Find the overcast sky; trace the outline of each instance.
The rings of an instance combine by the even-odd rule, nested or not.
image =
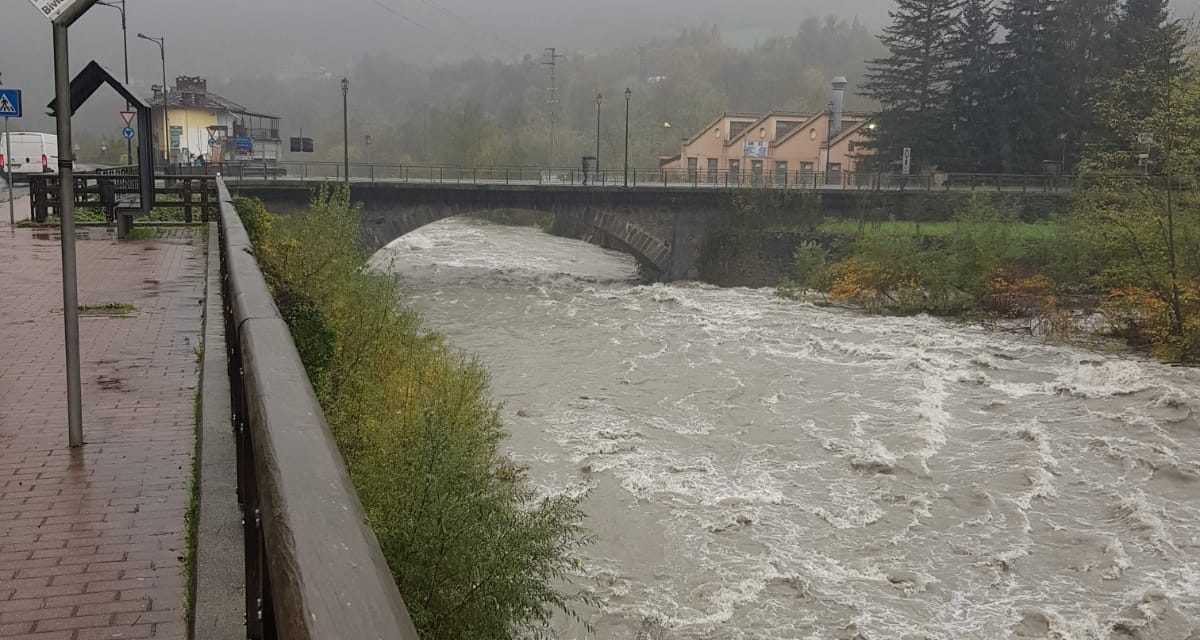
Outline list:
[[[132,84],[144,93],[162,77],[157,46],[135,37],[138,31],[167,38],[167,76],[202,75],[218,83],[234,76],[270,71],[291,75],[325,70],[337,75],[357,58],[370,53],[390,53],[412,62],[436,62],[475,54],[512,59],[552,46],[571,51],[603,50],[683,28],[717,25],[730,42],[749,42],[770,34],[793,32],[805,16],[832,14],[848,19],[856,17],[875,28],[884,25],[891,0],[595,0],[128,0]],[[44,105],[52,98],[50,27],[27,0],[0,0],[0,71],[5,85],[26,89],[28,104]],[[72,30],[71,60],[73,72],[95,58],[119,76],[123,68],[119,14],[116,10],[96,5]],[[1200,0],[1177,0],[1178,9],[1191,14]]]

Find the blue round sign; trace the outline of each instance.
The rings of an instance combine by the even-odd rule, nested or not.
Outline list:
[[[123,129],[122,134],[124,138],[128,140],[132,140],[135,136],[135,131],[132,127],[127,127]]]

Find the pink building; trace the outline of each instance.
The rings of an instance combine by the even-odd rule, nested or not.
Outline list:
[[[661,165],[667,171],[686,173],[689,180],[710,183],[793,184],[797,182],[808,183],[842,184],[848,172],[856,172],[859,158],[866,154],[865,144],[870,114],[847,112],[843,109],[846,79],[838,77],[833,82],[833,99],[828,110],[818,113],[808,113],[773,111],[767,114],[725,113],[691,138],[683,140],[681,154],[663,159]]]

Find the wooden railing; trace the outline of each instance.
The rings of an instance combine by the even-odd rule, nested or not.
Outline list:
[[[102,208],[111,206],[117,214],[141,209],[139,179],[135,167],[104,170],[100,172],[75,174],[75,207]],[[156,179],[154,208],[182,208],[183,221],[187,223],[208,221],[214,219],[217,213],[216,176],[175,176],[161,175]],[[50,215],[58,215],[60,208],[59,176],[50,174],[30,176],[30,190],[33,220],[43,224]],[[105,201],[106,191],[116,202],[111,204]]]
[[[253,248],[223,182],[218,179],[222,283],[234,430],[237,442],[238,494],[243,512],[248,637],[255,639],[322,640],[333,639],[414,640],[418,637],[377,540],[370,527],[285,322],[281,318],[253,252]]]

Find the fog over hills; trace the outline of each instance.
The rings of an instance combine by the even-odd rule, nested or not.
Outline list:
[[[860,21],[876,30],[885,24],[892,0],[753,0],[744,4],[723,0],[605,0],[598,2],[563,0],[341,0],[335,2],[310,0],[128,0],[131,80],[140,93],[149,94],[149,85],[160,83],[162,74],[157,47],[134,36],[138,31],[167,38],[167,76],[202,75],[217,84],[235,77],[268,72],[284,77],[317,74],[339,75],[354,62],[369,54],[388,54],[409,62],[431,64],[476,55],[515,61],[526,54],[539,55],[546,46],[577,52],[603,51],[689,28],[719,28],[728,43],[746,46],[763,37],[793,33],[804,18],[831,14]],[[8,0],[0,11],[0,72],[6,85],[25,88],[29,104],[45,105],[52,97],[50,27],[27,1]],[[71,68],[75,71],[94,58],[120,76],[123,62],[118,11],[97,5],[72,30]],[[1176,0],[1180,15],[1191,15],[1200,5],[1200,0]],[[46,124],[35,117],[25,124]]]

